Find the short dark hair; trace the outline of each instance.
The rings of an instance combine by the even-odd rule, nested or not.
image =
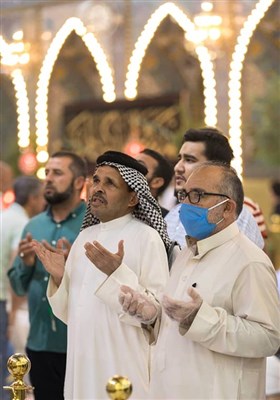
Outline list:
[[[13,188],[15,197],[15,202],[21,205],[21,206],[25,206],[27,204],[29,196],[38,194],[39,191],[42,186],[43,183],[37,178],[33,176],[21,176],[17,178],[16,178],[13,184]]]
[[[210,161],[219,161],[230,165],[231,162],[234,156],[233,151],[226,136],[222,132],[215,128],[211,127],[206,127],[198,129],[190,129],[184,134],[184,138],[183,143],[188,141],[191,142],[203,142],[205,145],[205,157]]]
[[[149,148],[146,148],[139,153],[141,153],[145,154],[151,157],[157,161],[157,166],[153,174],[154,177],[160,177],[164,179],[164,183],[163,186],[158,189],[158,191],[157,195],[159,196],[168,186],[173,176],[174,171],[172,166],[168,159],[162,156],[161,154],[154,150]]]
[[[60,158],[67,157],[71,158],[72,162],[69,167],[71,171],[72,171],[75,178],[81,176],[85,178],[87,177],[87,164],[85,160],[77,154],[70,151],[65,150],[61,150],[54,153],[49,157],[52,158]]]

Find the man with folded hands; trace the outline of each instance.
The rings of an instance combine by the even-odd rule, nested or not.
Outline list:
[[[180,210],[180,219],[188,235],[187,244],[173,264],[170,278],[160,303],[127,286],[122,287],[119,298],[124,311],[142,323],[143,330],[152,342],[156,342],[151,371],[150,399],[249,399],[253,400],[265,398],[265,383],[266,357],[274,354],[280,346],[280,311],[274,267],[266,254],[243,234],[239,231],[236,221],[243,205],[243,190],[241,182],[236,173],[231,167],[220,163],[204,162],[194,169],[179,196],[182,203]]]

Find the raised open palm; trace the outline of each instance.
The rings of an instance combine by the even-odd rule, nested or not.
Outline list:
[[[55,282],[59,285],[63,277],[64,271],[65,261],[65,257],[63,247],[63,240],[58,240],[56,249],[49,245],[47,246],[35,240],[32,241],[33,248],[37,256],[40,260],[46,269],[53,278]]]

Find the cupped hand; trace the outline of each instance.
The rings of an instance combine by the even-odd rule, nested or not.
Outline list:
[[[178,322],[183,328],[189,329],[195,317],[201,306],[203,301],[201,297],[197,291],[193,287],[189,287],[187,290],[188,295],[191,297],[191,301],[186,302],[182,301],[176,300],[166,295],[163,296],[162,301],[162,305],[165,312],[171,319]]]
[[[121,285],[121,290],[119,294],[119,301],[122,306],[123,310],[130,315],[135,317],[141,322],[145,324],[149,324],[153,322],[156,318],[158,314],[159,310],[159,304],[156,305],[155,301],[150,298],[146,295],[140,293],[125,285]]]
[[[95,241],[92,243],[88,242],[84,244],[85,252],[87,257],[98,269],[104,273],[109,276],[121,265],[124,255],[124,243],[122,239],[118,244],[118,249],[116,253],[112,253],[102,246],[99,242]]]

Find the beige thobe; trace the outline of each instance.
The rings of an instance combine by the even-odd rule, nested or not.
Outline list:
[[[177,258],[171,270],[171,277],[166,291],[171,297],[188,302],[187,288],[194,284],[198,292],[204,301],[188,332],[182,330],[177,323],[172,321],[163,313],[159,336],[155,349],[155,355],[152,366],[150,399],[204,399],[220,400],[229,399],[257,400],[265,398],[265,369],[266,357],[272,355],[280,345],[280,309],[274,269],[267,255],[240,232],[234,223],[221,232],[198,242],[198,255],[194,255],[190,248],[185,248]]]

